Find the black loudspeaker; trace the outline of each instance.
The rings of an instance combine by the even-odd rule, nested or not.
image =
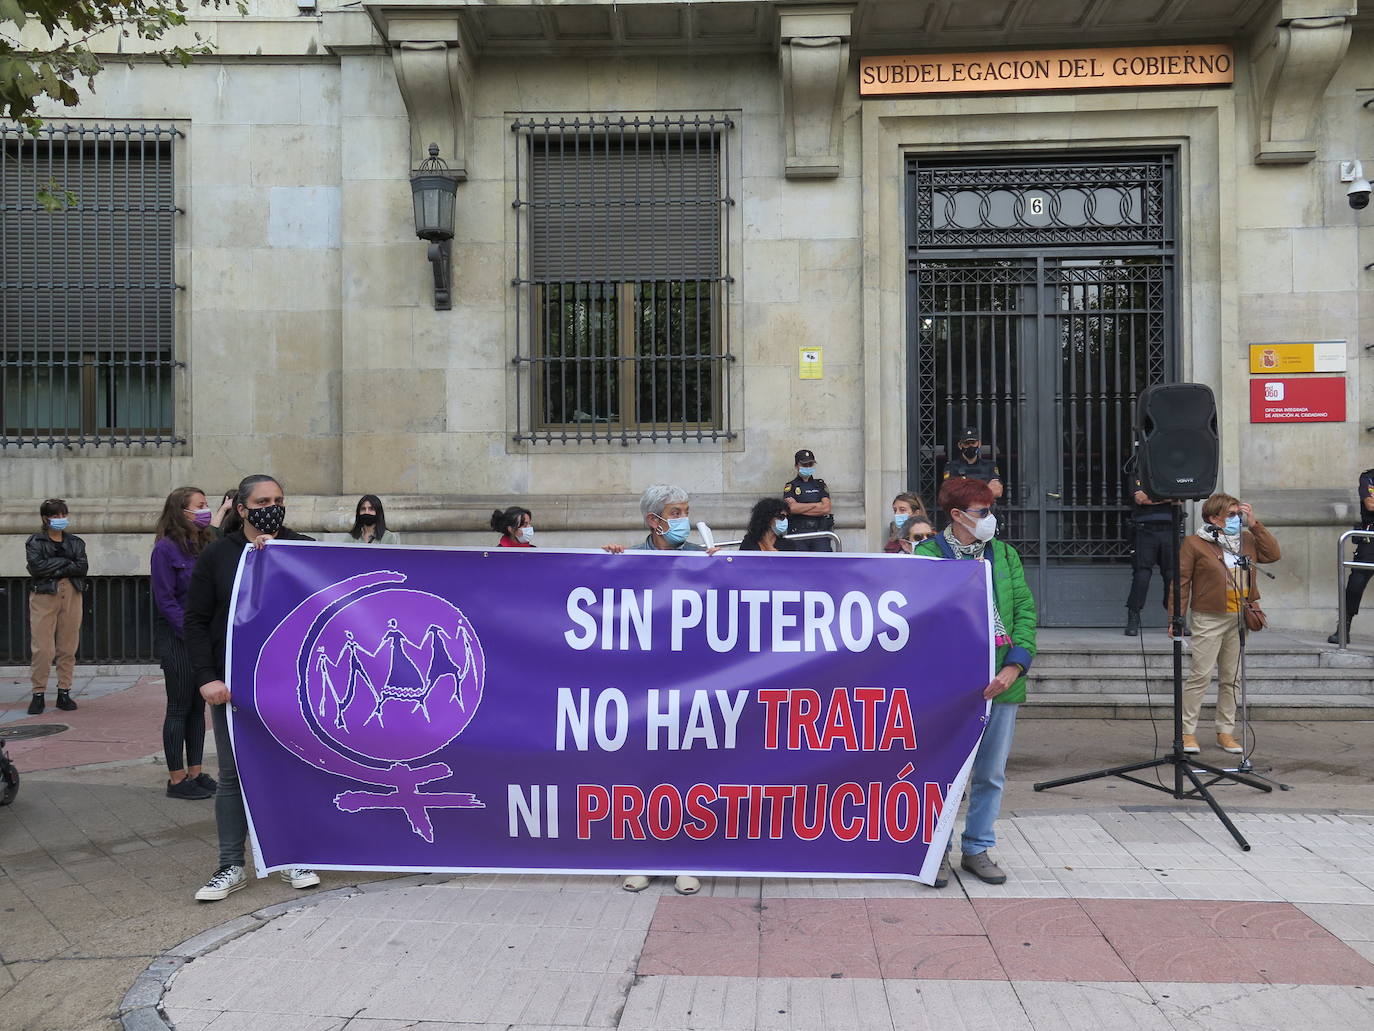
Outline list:
[[[1194,383],[1154,384],[1141,394],[1137,404],[1135,429],[1138,461],[1137,474],[1144,492],[1158,500],[1201,500],[1214,493],[1218,474],[1219,452],[1216,405],[1212,390],[1206,385]]]

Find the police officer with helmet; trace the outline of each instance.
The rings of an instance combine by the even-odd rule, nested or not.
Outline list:
[[[979,480],[987,484],[997,500],[1003,496],[1003,484],[1001,474],[993,456],[983,456],[980,430],[977,426],[971,425],[964,428],[957,442],[957,453],[950,456],[944,471],[943,480],[962,477]]]
[[[831,499],[825,481],[816,476],[816,458],[810,449],[801,449],[795,453],[793,461],[798,475],[784,485],[783,498],[789,510],[790,532],[797,533],[832,530],[834,525]],[[794,542],[794,551],[832,552],[831,541],[825,537]]]

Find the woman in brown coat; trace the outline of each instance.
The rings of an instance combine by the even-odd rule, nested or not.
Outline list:
[[[1220,492],[1209,497],[1202,505],[1202,523],[1195,534],[1183,540],[1179,554],[1181,602],[1185,613],[1192,608],[1191,666],[1183,694],[1182,724],[1184,752],[1198,753],[1196,729],[1203,696],[1215,670],[1219,679],[1216,712],[1217,743],[1224,751],[1236,753],[1243,751],[1234,736],[1240,655],[1239,613],[1245,601],[1257,601],[1260,597],[1254,563],[1271,563],[1281,558],[1279,545],[1271,533],[1254,517],[1250,505]],[[1168,593],[1172,611],[1173,592]]]

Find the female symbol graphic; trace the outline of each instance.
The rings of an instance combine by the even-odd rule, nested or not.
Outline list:
[[[349,780],[391,789],[386,791],[348,790],[333,799],[339,811],[353,813],[374,809],[401,809],[414,832],[429,843],[435,841],[430,809],[485,807],[472,793],[420,791],[421,786],[452,776],[452,768],[444,762],[417,763],[454,741],[470,723],[481,703],[486,666],[478,637],[462,611],[440,596],[400,586],[407,577],[396,571],[376,571],[345,579],[310,595],[271,631],[259,654],[252,686],[254,706],[271,735],[305,763]],[[294,669],[297,680],[292,691],[281,690],[280,670]]]

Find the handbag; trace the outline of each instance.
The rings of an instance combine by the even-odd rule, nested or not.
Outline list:
[[[1256,601],[1246,601],[1243,606],[1243,615],[1246,627],[1251,632],[1258,632],[1267,628],[1268,624],[1267,616]]]

